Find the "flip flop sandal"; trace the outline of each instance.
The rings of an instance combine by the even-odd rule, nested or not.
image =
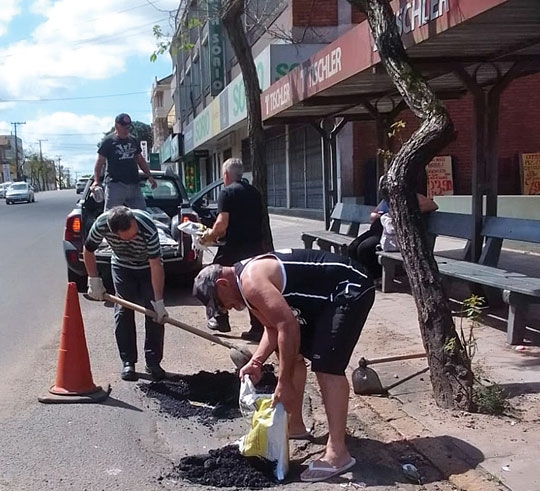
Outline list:
[[[311,462],[308,467],[308,469],[303,472],[300,477],[301,481],[306,482],[317,482],[324,481],[338,475],[342,474],[351,468],[356,464],[356,459],[352,457],[348,463],[341,467],[337,467],[326,464],[319,460]],[[315,473],[315,475],[310,475],[310,473]]]

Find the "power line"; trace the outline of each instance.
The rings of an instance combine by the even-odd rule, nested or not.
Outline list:
[[[137,92],[118,94],[101,95],[93,96],[85,96],[65,98],[56,98],[34,99],[0,99],[0,103],[9,102],[23,102],[27,103],[46,102],[70,101],[75,100],[88,100],[95,99],[116,97],[137,95],[146,94],[150,91],[141,91]]]

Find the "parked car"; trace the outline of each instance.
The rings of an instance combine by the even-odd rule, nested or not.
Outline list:
[[[0,183],[0,198],[5,199],[5,195],[7,191],[7,190],[12,183],[12,182],[9,181],[9,182]]]
[[[10,185],[5,194],[6,204],[12,204],[18,202],[25,202],[30,203],[35,201],[34,188],[29,184],[25,182],[15,182]]]
[[[79,178],[76,183],[75,187],[76,191],[76,194],[80,194],[84,191],[86,184],[89,180],[89,178]]]
[[[166,280],[189,285],[202,267],[202,252],[194,249],[191,236],[178,230],[178,224],[188,220],[199,222],[199,214],[191,207],[187,193],[178,175],[170,172],[151,171],[151,173],[157,183],[156,189],[152,189],[145,176],[140,173],[140,186],[146,202],[147,211],[152,217],[158,228]],[[91,195],[90,188],[94,178],[90,178],[90,184],[86,185],[83,195],[67,217],[64,234],[63,245],[67,268],[68,281],[76,283],[80,292],[85,292],[87,287],[87,273],[82,258],[83,245],[94,221],[103,211],[103,202],[97,204]],[[99,272],[109,292],[113,290],[110,269],[111,250],[105,240],[95,253]]]

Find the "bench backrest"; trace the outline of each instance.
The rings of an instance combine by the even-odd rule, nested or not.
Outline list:
[[[486,216],[483,223],[481,234],[486,240],[479,263],[492,266],[496,266],[498,263],[503,240],[511,240],[534,243],[540,243],[540,221],[536,220],[502,217]]]
[[[358,234],[360,224],[370,224],[370,215],[374,208],[373,206],[350,203],[337,203],[331,213],[331,217],[330,231],[340,233],[342,224],[348,224],[346,235],[356,237]]]
[[[472,215],[465,214],[446,212],[435,211],[430,213],[426,218],[426,222],[427,231],[430,235],[437,236],[441,235],[446,236],[464,239],[472,240],[473,228]]]

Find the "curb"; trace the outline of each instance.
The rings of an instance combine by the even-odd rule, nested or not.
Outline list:
[[[471,491],[513,491],[495,476],[484,469],[481,464],[476,464],[462,457],[463,453],[456,445],[449,442],[449,446],[442,447],[437,441],[434,434],[420,422],[401,409],[399,398],[384,398],[364,396],[356,396],[362,399],[356,399],[356,405],[364,406],[376,414],[379,420],[390,426],[420,454],[442,473],[451,484],[462,490]],[[456,473],[455,469],[470,468],[465,472]],[[418,443],[418,436],[422,436],[422,444]]]

